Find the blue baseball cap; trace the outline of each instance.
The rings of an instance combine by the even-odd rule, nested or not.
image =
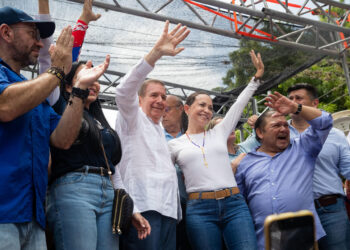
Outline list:
[[[46,38],[50,36],[54,33],[55,29],[55,23],[51,21],[36,20],[21,10],[7,6],[7,7],[0,8],[0,25],[5,24],[10,25],[18,23],[34,23],[38,29],[40,34],[41,39],[42,38]]]

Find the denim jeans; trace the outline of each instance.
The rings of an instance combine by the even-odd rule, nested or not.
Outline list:
[[[319,240],[319,250],[350,250],[350,223],[347,214],[345,206],[344,198],[341,197],[337,199],[337,203],[335,204],[317,208],[317,212],[321,221],[321,223],[327,235]]]
[[[119,249],[119,237],[112,234],[112,224],[111,222],[114,191],[108,176],[102,176],[98,174],[71,172],[55,180],[51,185],[48,192],[47,207],[47,213],[48,225],[53,233],[56,250],[72,250],[76,249],[93,250],[115,250]]]
[[[123,240],[123,249],[126,250],[176,250],[176,224],[177,220],[163,215],[155,211],[146,211],[141,213],[143,217],[147,219],[151,226],[151,234],[145,239],[139,240],[137,236],[137,231],[135,227],[131,226],[130,230],[126,236]]]
[[[30,222],[20,223],[16,223],[0,224],[0,250],[47,250],[46,245],[45,232],[39,225],[35,220]]]
[[[223,238],[227,249],[231,249],[248,250],[257,249],[257,241],[252,218],[246,202],[241,194],[237,194],[220,200],[210,199],[200,199],[188,200],[187,205],[186,220],[187,231],[192,248],[200,250],[222,250],[222,238]]]

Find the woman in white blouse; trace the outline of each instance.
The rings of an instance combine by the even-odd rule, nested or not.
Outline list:
[[[211,98],[205,93],[199,92],[194,93],[187,98],[184,108],[188,118],[188,127],[186,133],[182,136],[169,142],[169,146],[173,162],[178,164],[184,173],[186,189],[188,194],[186,217],[186,225],[191,245],[195,249],[222,250],[222,237],[228,249],[256,249],[256,239],[253,222],[247,205],[243,197],[239,192],[230,164],[227,148],[227,140],[240,118],[244,108],[259,85],[264,71],[264,66],[260,54],[256,55],[252,50],[250,55],[257,72],[250,82],[227,113],[222,122],[209,131],[205,131],[205,126],[211,119],[213,115],[213,106]]]

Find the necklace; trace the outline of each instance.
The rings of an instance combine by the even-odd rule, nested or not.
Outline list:
[[[187,132],[186,131],[186,135],[189,141],[195,146],[201,150],[204,162],[204,164],[207,168],[208,166],[208,164],[206,158],[204,149],[205,143],[205,138],[206,132],[204,131],[202,146],[199,145],[191,139]]]

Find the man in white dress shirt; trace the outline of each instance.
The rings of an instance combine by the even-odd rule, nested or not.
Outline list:
[[[152,70],[158,60],[164,55],[175,56],[185,48],[177,48],[178,44],[186,38],[190,31],[179,24],[169,33],[168,29],[169,23],[167,20],[162,34],[151,51],[130,70],[121,81],[116,90],[116,100],[119,111],[116,122],[116,129],[121,138],[123,152],[123,156],[119,165],[122,178],[126,189],[134,200],[134,208],[133,225],[124,241],[124,249],[160,249],[176,249],[176,221],[181,218],[178,190],[176,171],[171,161],[161,121],[166,105],[166,91],[163,83],[157,80],[148,80],[144,82],[145,78]]]

